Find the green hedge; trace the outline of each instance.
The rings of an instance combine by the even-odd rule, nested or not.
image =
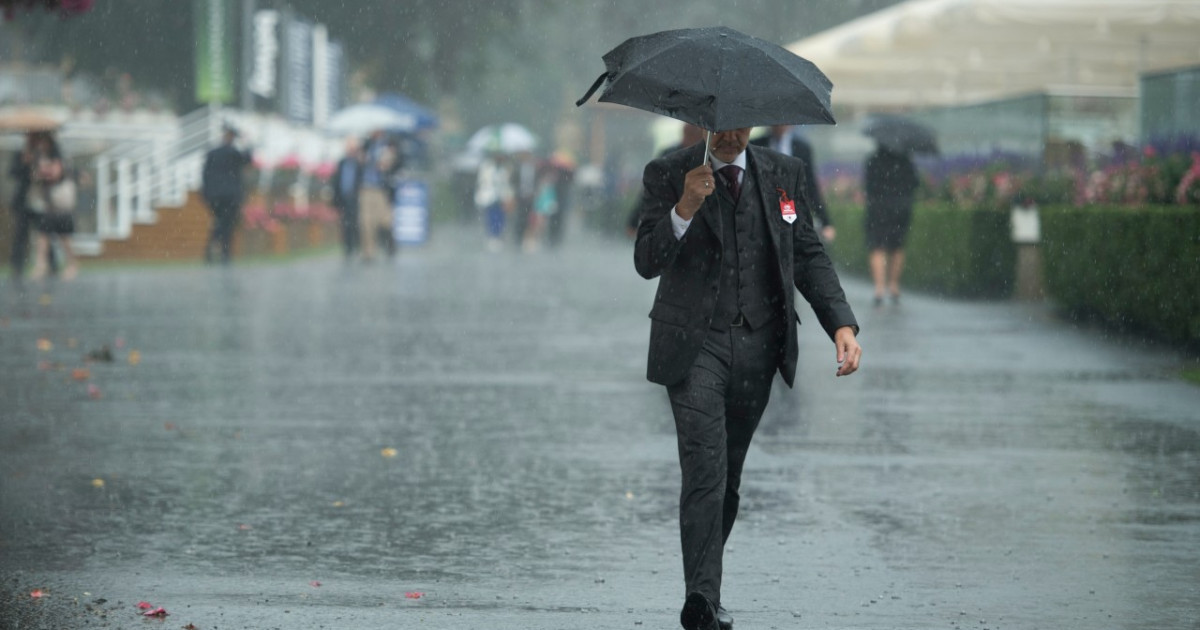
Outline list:
[[[1152,207],[1138,208],[1089,206],[1085,207],[1049,207],[1041,210],[1046,289],[1059,304],[1075,314],[1097,316],[1117,326],[1151,332],[1161,338],[1193,344],[1200,343],[1200,210],[1194,207]]]
[[[1015,273],[1015,249],[1010,239],[1009,217],[1007,211],[991,210],[965,210],[942,202],[923,202],[916,205],[905,249],[907,261],[901,285],[945,295],[968,297],[1002,298],[1011,295]],[[864,229],[864,209],[860,206],[845,204],[831,204],[830,211],[837,230],[837,238],[829,249],[834,260],[854,275],[869,275]]]

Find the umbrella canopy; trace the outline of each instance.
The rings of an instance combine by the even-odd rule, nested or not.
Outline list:
[[[879,116],[871,120],[864,129],[863,133],[869,137],[875,139],[878,144],[889,150],[899,153],[917,153],[938,154],[938,149],[935,135],[933,130],[925,125],[906,118],[894,116]]]
[[[466,152],[479,154],[487,152],[515,153],[523,151],[532,151],[537,145],[536,136],[526,128],[516,123],[506,123],[497,125],[489,125],[480,129],[469,138],[466,145]]]
[[[13,110],[0,113],[0,132],[16,132],[49,131],[57,129],[61,123],[55,118],[44,113],[33,110]]]
[[[411,114],[404,114],[382,105],[371,103],[360,103],[340,110],[331,116],[325,128],[331,133],[341,135],[364,135],[377,130],[404,132],[416,131],[417,127],[417,118]]]
[[[384,106],[406,116],[411,116],[413,121],[413,131],[438,128],[439,118],[430,110],[400,94],[390,93],[380,94],[374,101],[375,104]]]
[[[830,110],[832,83],[814,64],[779,46],[726,27],[666,31],[629,39],[603,56],[606,70],[577,104],[582,106],[603,83],[607,82],[599,101],[628,105],[691,123],[710,131],[717,131],[773,124],[833,124],[835,120]]]

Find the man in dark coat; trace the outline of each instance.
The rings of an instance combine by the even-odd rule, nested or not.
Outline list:
[[[212,247],[218,245],[222,263],[230,263],[233,234],[240,216],[244,194],[242,176],[243,170],[252,160],[250,152],[237,149],[233,144],[238,135],[236,130],[227,126],[223,131],[222,144],[208,152],[204,163],[202,181],[202,194],[213,215],[214,220],[204,254],[206,262],[213,262]]]
[[[814,218],[819,222],[822,236],[826,242],[832,242],[836,236],[836,231],[829,215],[820,191],[819,182],[815,172],[815,158],[810,144],[789,125],[775,125],[770,127],[769,133],[752,141],[752,144],[769,148],[785,155],[795,157],[804,163],[806,184],[805,193],[811,206]]]
[[[339,214],[345,257],[349,260],[359,250],[361,235],[359,225],[359,191],[362,186],[365,163],[365,154],[356,140],[347,141],[346,155],[339,161],[332,180],[334,206]]]
[[[809,216],[804,165],[794,158],[748,145],[749,127],[714,134],[710,154],[713,164],[703,164],[703,143],[649,162],[644,172],[644,192],[635,248],[635,270],[646,279],[661,277],[652,307],[647,379],[666,386],[676,424],[682,479],[680,522],[686,596],[680,620],[684,628],[708,630],[733,624],[721,605],[722,554],[738,511],[741,473],[750,442],[768,400],[774,375],[779,372],[789,387],[793,384],[798,353],[793,286],[800,291],[835,344],[839,377],[857,371],[861,354],[856,320]]]

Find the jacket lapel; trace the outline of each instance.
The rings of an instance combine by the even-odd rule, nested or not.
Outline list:
[[[777,186],[787,186],[783,177],[779,172],[773,160],[768,157],[765,152],[759,152],[755,147],[747,147],[748,157],[748,172],[754,179],[755,188],[761,206],[762,218],[767,226],[776,255],[780,252],[780,228],[781,219],[772,212],[774,206],[768,202],[776,197],[772,194]]]

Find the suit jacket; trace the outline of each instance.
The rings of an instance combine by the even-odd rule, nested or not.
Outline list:
[[[365,164],[352,156],[345,156],[339,161],[335,172],[330,180],[333,190],[333,203],[339,212],[358,211],[358,198],[362,183]],[[352,167],[356,167],[353,187],[349,194],[342,189],[342,181],[345,170]]]
[[[674,236],[670,213],[682,194],[685,173],[702,163],[704,146],[700,144],[651,161],[644,170],[644,192],[634,256],[636,271],[647,279],[661,277],[651,312],[651,329],[647,376],[648,380],[668,386],[683,380],[699,353],[709,329],[717,299],[719,281],[722,226],[720,194],[712,194],[704,201],[681,240]],[[814,230],[807,205],[799,201],[806,184],[804,167],[800,160],[754,146],[747,147],[747,169],[743,177],[754,177],[759,197],[754,204],[743,203],[739,211],[764,211],[770,237],[770,248],[778,261],[777,288],[785,298],[788,319],[799,323],[791,286],[797,288],[813,308],[822,327],[831,337],[840,326],[858,326],[831,262]],[[793,385],[798,352],[796,325],[786,327],[786,345],[779,354],[778,368],[788,386]],[[783,189],[796,204],[797,219],[790,224],[782,218],[780,208],[781,196],[777,189]]]
[[[240,151],[231,145],[222,145],[207,152],[203,169],[202,184],[202,193],[206,200],[235,200],[240,202],[244,196],[243,187],[243,169],[252,162],[251,153]]]
[[[832,227],[833,223],[829,216],[819,188],[819,183],[814,168],[814,160],[811,147],[807,141],[793,133],[791,137],[791,156],[801,160],[804,164],[806,183],[804,194],[816,219],[820,220],[822,225]],[[771,138],[769,134],[753,140],[752,144],[767,148],[771,148]]]

